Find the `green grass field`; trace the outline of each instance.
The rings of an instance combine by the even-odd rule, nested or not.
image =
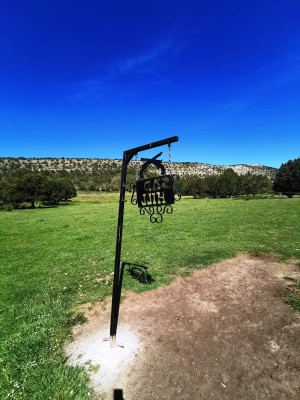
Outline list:
[[[85,371],[79,368],[71,368],[65,364],[63,345],[70,337],[71,326],[81,317],[72,312],[78,304],[95,301],[101,301],[111,294],[111,282],[101,278],[113,272],[118,206],[118,196],[104,195],[81,195],[69,204],[54,208],[44,208],[0,213],[0,266],[1,270],[0,305],[0,397],[4,399],[87,399],[92,396]],[[149,272],[155,281],[149,285],[143,285],[128,275],[124,279],[123,289],[139,291],[151,289],[170,282],[175,277],[189,275],[193,270],[244,252],[265,253],[275,253],[283,259],[300,259],[300,198],[290,199],[207,199],[197,200],[185,198],[174,206],[174,214],[165,216],[162,225],[151,224],[147,216],[140,216],[138,208],[126,202],[125,209],[122,260],[149,266]]]

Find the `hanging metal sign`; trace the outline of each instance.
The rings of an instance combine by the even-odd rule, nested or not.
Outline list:
[[[123,152],[122,170],[121,174],[120,193],[117,233],[114,273],[111,313],[110,332],[110,341],[111,345],[116,344],[116,337],[121,296],[122,280],[125,262],[122,262],[121,272],[120,272],[123,225],[125,201],[125,196],[127,168],[129,163],[135,155],[136,157],[136,183],[132,186],[134,187],[131,202],[139,206],[141,214],[150,213],[150,221],[159,223],[162,222],[162,216],[164,212],[171,213],[173,210],[171,204],[180,199],[180,194],[176,188],[176,183],[177,179],[173,172],[171,156],[171,144],[178,141],[178,137],[174,136],[166,139],[130,149]],[[137,154],[141,152],[158,147],[168,144],[169,152],[169,165],[170,175],[166,175],[166,171],[161,161],[155,159],[161,155],[161,153],[152,159],[146,161],[142,166],[141,171],[138,171]],[[145,178],[144,173],[150,164],[154,164],[161,172],[161,176]]]
[[[160,153],[151,159],[146,159],[146,162],[142,166],[139,174],[133,188],[131,203],[135,205],[137,204],[140,209],[140,214],[142,215],[149,214],[151,223],[161,223],[163,218],[164,213],[170,214],[174,211],[171,205],[176,201],[179,201],[181,196],[176,187],[177,176],[172,175],[174,174],[167,175],[165,168],[161,160],[156,159],[163,153]],[[151,164],[161,171],[161,175],[154,177],[145,178],[144,174]]]

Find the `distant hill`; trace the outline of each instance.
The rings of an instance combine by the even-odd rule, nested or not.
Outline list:
[[[277,170],[276,168],[261,165],[253,164],[247,164],[225,165],[217,165],[209,164],[194,162],[182,162],[180,163],[174,163],[174,169],[178,175],[182,176],[187,175],[207,176],[212,175],[217,175],[221,173],[225,170],[230,168],[234,170],[238,175],[242,175],[248,173],[268,176],[269,179],[274,180]]]
[[[54,173],[60,175],[69,175],[73,180],[78,189],[87,190],[118,190],[119,180],[122,164],[122,160],[117,159],[79,158],[28,158],[21,157],[17,158],[0,158],[0,177],[7,178],[11,175],[15,176],[23,170],[29,170],[50,173]],[[203,177],[222,173],[226,169],[231,168],[240,175],[248,173],[264,175],[273,181],[278,169],[266,166],[253,164],[221,165],[217,165],[194,162],[173,162],[173,172],[179,176],[194,175]],[[135,176],[134,161],[130,163],[128,170],[128,182],[133,181]],[[164,163],[168,172],[168,162]],[[141,163],[139,160],[138,164],[140,167]]]

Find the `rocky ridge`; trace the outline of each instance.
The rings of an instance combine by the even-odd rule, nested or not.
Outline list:
[[[38,171],[59,171],[64,170],[68,172],[80,171],[88,173],[99,170],[112,168],[117,170],[121,169],[122,160],[118,159],[83,158],[27,158],[22,157],[18,158],[0,158],[0,169],[13,167],[24,168],[29,168]],[[254,164],[218,165],[196,162],[173,162],[172,168],[173,172],[180,176],[192,175],[203,176],[217,175],[221,173],[226,169],[230,168],[240,175],[248,173],[265,175],[273,180],[277,171],[277,168]],[[164,164],[168,172],[171,168],[167,162]],[[138,164],[140,167],[141,163],[139,160]],[[134,160],[131,164],[134,166]]]

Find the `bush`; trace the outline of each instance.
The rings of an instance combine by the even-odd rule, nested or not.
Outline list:
[[[2,209],[3,210],[9,212],[13,211],[13,208],[12,204],[5,204],[1,207]]]
[[[1,199],[4,204],[12,205],[15,208],[28,208],[28,202],[31,206],[31,208],[35,208],[35,202],[40,201],[49,204],[59,204],[59,201],[66,201],[77,196],[76,189],[72,182],[66,178],[60,178],[52,177],[46,174],[27,172],[26,173],[14,179],[12,179],[10,183],[3,184],[1,191]]]

